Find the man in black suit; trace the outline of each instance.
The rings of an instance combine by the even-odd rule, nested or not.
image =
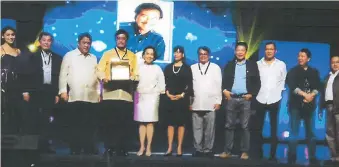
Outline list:
[[[249,158],[248,154],[250,146],[250,141],[249,122],[251,115],[251,102],[259,92],[261,84],[258,66],[256,62],[249,61],[245,59],[248,47],[247,43],[243,42],[237,42],[235,49],[235,59],[227,63],[224,69],[224,72],[222,82],[223,93],[225,96],[227,103],[225,106],[226,113],[225,136],[225,145],[224,152],[219,156],[222,158],[227,158],[231,157],[231,152],[233,145],[234,138],[234,134],[237,117],[239,115],[240,122],[242,131],[241,138],[241,146],[240,150],[242,154],[240,158],[245,160]]]
[[[53,37],[50,33],[42,32],[39,36],[39,42],[40,46],[38,51],[30,55],[29,56],[29,73],[30,73],[23,84],[27,85],[23,90],[23,99],[31,104],[31,108],[30,113],[26,115],[23,119],[29,119],[28,123],[30,122],[36,125],[32,128],[34,132],[40,135],[39,148],[40,152],[50,153],[49,142],[51,132],[51,122],[53,121],[52,112],[55,108],[55,104],[59,103],[58,89],[59,75],[62,58],[58,55],[50,50],[53,41]]]
[[[324,88],[321,103],[322,101],[321,109],[325,108],[327,109],[326,124],[326,139],[331,152],[331,161],[338,163],[339,163],[339,151],[338,153],[339,147],[339,74],[338,76],[339,70],[339,56],[333,56],[331,59],[331,70],[330,74],[326,77],[324,84]],[[324,110],[320,110],[319,115],[320,118],[322,118],[322,111]]]

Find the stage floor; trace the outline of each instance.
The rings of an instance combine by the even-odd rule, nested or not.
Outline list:
[[[153,167],[157,166],[166,167],[223,167],[227,166],[234,167],[289,167],[306,166],[304,165],[294,165],[279,163],[263,160],[241,160],[236,156],[225,160],[225,159],[218,158],[216,154],[214,158],[197,158],[190,155],[185,155],[182,157],[163,157],[162,154],[164,153],[155,153],[150,157],[144,157],[146,156],[139,157],[132,153],[127,157],[113,157],[111,158],[100,155],[94,155],[90,156],[82,155],[41,155],[41,161],[35,167],[98,167]],[[320,166],[329,167],[334,165],[326,165],[323,164],[319,165],[307,165],[311,167],[316,167]]]

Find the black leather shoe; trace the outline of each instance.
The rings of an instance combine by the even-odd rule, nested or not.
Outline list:
[[[294,156],[290,156],[292,157],[288,157],[288,164],[295,164],[296,162],[296,157]]]
[[[42,149],[38,151],[42,154],[56,154],[56,152],[54,150],[50,149]]]
[[[80,151],[71,151],[71,155],[80,155]]]
[[[205,155],[203,156],[210,158],[214,158],[214,153],[212,152],[207,152],[203,154]]]
[[[117,156],[128,156],[129,155],[128,152],[124,151],[126,150],[122,150],[118,152],[117,151]]]
[[[192,156],[195,157],[203,157],[204,154],[201,152],[197,151],[193,153]]]
[[[182,157],[184,155],[182,154],[176,154],[176,157]]]
[[[310,158],[309,163],[310,164],[314,165],[319,163],[317,159],[315,158]]]
[[[108,156],[107,155],[111,157],[112,156],[113,156],[115,152],[114,151],[113,149],[106,149],[104,153],[104,156]]]
[[[271,157],[267,160],[274,162],[278,162],[276,158],[275,157]]]

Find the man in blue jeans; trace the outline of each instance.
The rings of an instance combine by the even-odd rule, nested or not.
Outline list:
[[[222,158],[227,158],[231,157],[231,151],[233,147],[234,137],[234,133],[236,125],[236,121],[238,116],[240,121],[242,131],[241,138],[241,146],[240,150],[242,154],[240,158],[245,160],[249,158],[248,152],[250,147],[250,135],[248,126],[251,114],[251,100],[255,98],[259,91],[261,85],[259,73],[258,66],[256,62],[247,61],[245,58],[247,51],[248,45],[244,42],[237,42],[235,49],[235,59],[229,62],[226,66],[224,70],[223,82],[222,86],[223,88],[223,92],[227,100],[226,111],[225,140],[225,145],[224,152],[219,156]]]

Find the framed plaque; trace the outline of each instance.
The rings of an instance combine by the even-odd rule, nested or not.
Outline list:
[[[111,62],[111,71],[110,69],[111,75],[111,80],[113,81],[130,80],[130,70],[129,61],[127,60],[121,60],[117,58],[118,59],[112,59]]]

